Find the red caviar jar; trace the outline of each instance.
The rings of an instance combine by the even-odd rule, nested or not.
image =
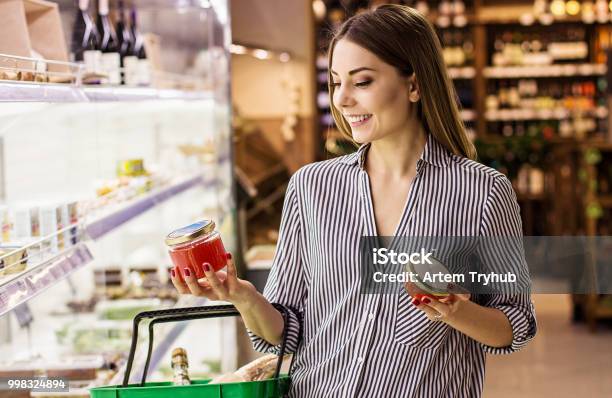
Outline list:
[[[203,264],[208,262],[214,272],[218,271],[225,267],[227,260],[227,255],[223,244],[219,232],[215,230],[215,223],[211,220],[202,220],[176,230],[167,235],[165,242],[168,247],[169,253],[175,267],[175,274],[184,277],[185,268],[187,268],[198,278],[204,277]]]

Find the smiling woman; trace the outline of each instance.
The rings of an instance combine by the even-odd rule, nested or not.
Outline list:
[[[363,237],[376,237],[376,241],[397,243],[396,237],[522,236],[519,209],[510,181],[500,173],[474,161],[475,153],[460,119],[454,90],[441,57],[441,48],[431,24],[415,10],[404,6],[386,5],[350,18],[338,31],[330,46],[329,79],[333,115],[339,128],[361,146],[356,153],[304,166],[291,177],[286,193],[276,253],[263,296],[247,283],[237,279],[232,266],[220,279],[210,270],[205,271],[209,285],[200,287],[193,277],[181,289],[233,302],[242,315],[256,350],[278,354],[283,329],[288,336],[287,351],[296,354],[290,397],[480,397],[483,385],[486,353],[503,354],[519,350],[536,335],[536,322],[528,288],[503,295],[473,295],[448,286],[448,294],[428,293],[409,281],[391,294],[368,293],[363,284],[365,271],[360,265]],[[506,254],[482,249],[476,255],[483,264],[505,264],[511,257],[526,274],[523,252]],[[285,320],[272,303],[286,308],[288,316]]]
[[[337,126],[343,134],[357,143],[363,143],[399,129],[417,128],[406,124],[407,120],[419,120],[427,132],[431,133],[438,141],[455,154],[474,160],[477,152],[465,133],[465,128],[460,116],[455,89],[448,75],[442,56],[441,45],[432,26],[422,15],[412,8],[397,6],[381,6],[375,11],[381,18],[372,18],[370,13],[359,15],[347,21],[335,35],[330,44],[328,53],[329,71],[328,79],[331,111]],[[355,67],[354,59],[360,59],[362,65]]]

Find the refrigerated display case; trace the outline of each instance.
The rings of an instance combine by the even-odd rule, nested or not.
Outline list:
[[[234,186],[232,166],[229,84],[229,12],[226,0],[157,0],[125,2],[138,13],[138,29],[153,45],[146,50],[151,62],[146,73],[147,79],[126,80],[127,69],[123,68],[123,85],[97,72],[95,80],[84,65],[0,53],[0,214],[3,230],[0,259],[0,374],[49,374],[52,369],[69,368],[100,369],[112,362],[113,371],[102,383],[109,383],[111,374],[120,379],[130,316],[144,309],[202,305],[204,300],[177,296],[167,276],[171,263],[163,240],[167,232],[200,219],[214,219],[228,251],[236,249]],[[203,356],[221,368],[233,369],[232,353],[222,352],[221,340],[234,335],[226,321],[208,332],[221,343],[201,347]],[[158,332],[150,367],[151,374],[177,339],[189,335],[191,326],[176,324]],[[57,0],[66,38],[70,38],[76,4]],[[17,79],[31,72],[34,79]]]

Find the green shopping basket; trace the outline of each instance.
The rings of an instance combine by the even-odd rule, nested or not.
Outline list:
[[[163,398],[167,397],[176,398],[278,398],[283,397],[288,393],[291,382],[290,376],[293,363],[292,359],[289,370],[289,374],[281,375],[280,371],[286,347],[287,333],[284,327],[281,347],[276,369],[273,378],[261,381],[229,383],[208,385],[210,380],[192,380],[192,385],[178,386],[168,382],[145,383],[151,357],[154,337],[153,333],[155,324],[207,318],[239,316],[239,313],[233,305],[222,305],[218,306],[192,307],[140,312],[134,319],[132,341],[122,386],[104,386],[90,389],[91,398]],[[128,384],[135,354],[138,338],[138,326],[142,319],[151,319],[148,328],[149,332],[148,351],[140,384]],[[273,304],[281,313],[286,323],[288,316],[285,308],[277,304]]]

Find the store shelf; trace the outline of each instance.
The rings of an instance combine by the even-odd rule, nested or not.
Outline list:
[[[161,100],[203,100],[212,99],[212,93],[203,91],[187,91],[168,89],[138,88],[121,87],[83,87],[81,89],[85,94],[89,101],[94,102],[132,101]]]
[[[597,199],[598,203],[603,207],[609,208],[612,207],[612,195],[599,195]]]
[[[561,64],[557,65],[525,66],[489,67],[485,68],[483,73],[486,78],[495,79],[526,78],[546,78],[588,76],[604,76],[607,72],[607,66],[603,64]]]
[[[584,142],[580,142],[580,149],[584,150],[589,149],[597,149],[601,151],[609,152],[612,151],[612,142],[607,141],[595,140],[591,140]]]
[[[0,102],[121,102],[159,100],[207,100],[213,98],[212,93],[205,91],[188,91],[165,89],[158,89],[142,87],[108,87],[76,86],[68,84],[58,84],[0,81]]]
[[[461,119],[464,121],[472,121],[476,120],[476,113],[474,110],[470,109],[463,109],[461,110],[460,111]]]
[[[476,69],[473,67],[449,67],[448,70],[449,76],[453,79],[471,79],[475,77],[476,73]]]
[[[79,243],[55,256],[34,266],[30,266],[24,271],[18,274],[0,277],[0,316],[10,311],[20,304],[28,300],[37,295],[91,261],[93,257],[87,246],[83,243]]]
[[[561,120],[574,117],[573,112],[568,110],[569,109],[558,107],[560,108],[548,109],[510,109],[492,110],[486,111],[485,115],[486,121],[512,121],[535,120]],[[593,111],[586,112],[582,111],[577,111],[583,115],[590,115],[599,118],[604,118],[608,116],[608,110],[604,107],[598,107]]]
[[[118,207],[93,221],[87,222],[84,228],[86,235],[92,239],[97,240],[127,222],[173,197],[187,190],[197,186],[211,186],[215,183],[216,179],[204,179],[201,174],[189,178],[159,189],[155,190],[128,203]]]
[[[531,23],[527,24],[526,21],[521,19],[526,15],[533,14],[533,4],[522,3],[520,4],[500,4],[480,6],[476,16],[476,23],[483,24],[511,24],[536,25],[547,26],[543,24],[536,18]],[[582,23],[581,16],[564,16],[562,17],[558,17],[552,20],[551,24],[566,23]]]

